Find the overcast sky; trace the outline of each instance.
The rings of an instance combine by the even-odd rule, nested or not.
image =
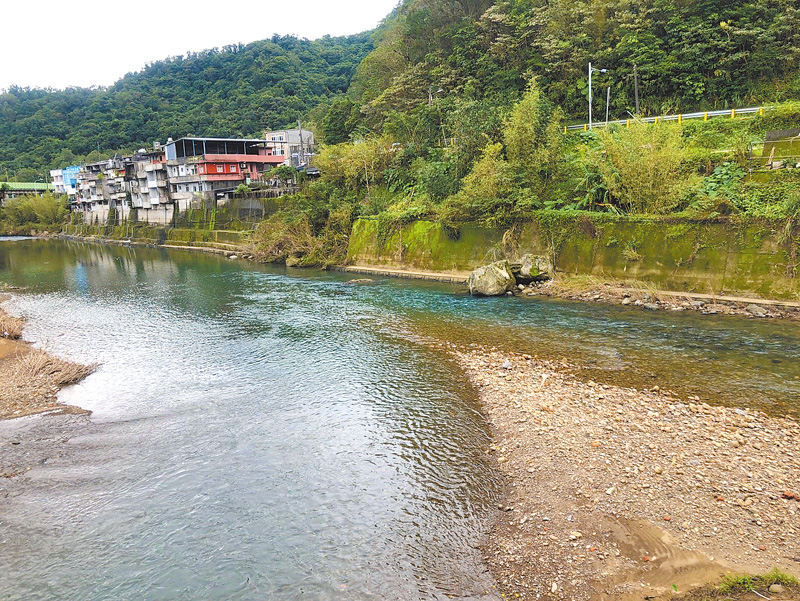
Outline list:
[[[69,86],[110,85],[127,73],[141,70],[147,63],[168,57],[239,42],[246,43],[270,37],[274,34],[291,34],[313,40],[327,34],[334,36],[353,34],[374,28],[397,5],[397,0],[270,0],[201,1],[179,2],[171,0],[136,2],[129,0],[110,0],[106,2],[56,2],[52,0],[10,0],[3,3],[0,39],[0,91],[12,85],[61,88]]]

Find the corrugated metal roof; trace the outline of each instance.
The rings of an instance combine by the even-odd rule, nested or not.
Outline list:
[[[6,185],[8,190],[27,190],[44,191],[53,190],[54,188],[53,184],[37,182],[0,182],[0,186]]]
[[[182,140],[204,141],[221,142],[242,142],[263,143],[268,140],[263,139],[259,139],[229,138],[213,138],[191,137],[186,137],[170,142],[163,144],[167,145],[179,142]]]

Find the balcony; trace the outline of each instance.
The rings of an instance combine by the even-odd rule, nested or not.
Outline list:
[[[176,184],[183,183],[197,183],[201,181],[200,178],[202,176],[196,174],[192,175],[177,176],[170,177],[170,183]]]

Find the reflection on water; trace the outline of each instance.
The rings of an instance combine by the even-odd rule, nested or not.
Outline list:
[[[0,242],[0,280],[29,287],[14,307],[32,317],[27,335],[66,355],[104,365],[82,384],[62,393],[61,400],[93,410],[96,429],[73,443],[75,463],[36,471],[37,486],[1,510],[0,561],[10,576],[0,583],[0,596],[16,598],[211,598],[416,599],[452,594],[478,595],[489,586],[473,546],[479,542],[497,486],[484,454],[489,438],[473,392],[447,357],[416,341],[420,334],[467,344],[482,342],[548,357],[564,357],[584,368],[587,377],[641,387],[655,384],[723,402],[797,413],[800,394],[800,329],[797,323],[718,318],[533,299],[471,299],[457,286],[380,279],[372,286],[348,285],[346,275],[267,268],[206,255],[50,241]]]
[[[0,597],[97,599],[144,598],[415,599],[451,594],[478,595],[491,586],[474,547],[486,529],[487,508],[498,490],[484,455],[489,438],[472,391],[464,386],[453,363],[385,329],[383,311],[360,300],[338,280],[306,282],[257,269],[248,271],[224,259],[186,254],[170,257],[158,251],[36,241],[0,246],[0,279],[29,287],[15,307],[32,318],[27,334],[59,352],[104,364],[97,373],[61,397],[92,410],[99,427],[74,442],[76,465],[37,470],[39,484],[3,509]]]

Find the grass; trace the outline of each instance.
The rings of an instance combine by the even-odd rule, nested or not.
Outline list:
[[[629,293],[632,300],[641,300],[647,298],[651,301],[664,301],[669,300],[670,296],[660,294],[658,287],[652,283],[639,280],[629,280],[621,281],[617,279],[600,277],[591,275],[572,275],[556,274],[555,278],[546,284],[547,289],[553,294],[559,296],[567,296],[593,292],[620,295],[624,292]]]
[[[772,571],[762,575],[740,575],[724,577],[720,584],[716,586],[706,586],[680,598],[685,601],[729,601],[746,600],[771,597],[765,595],[773,584],[780,584],[793,595],[789,597],[779,597],[785,599],[800,599],[800,582],[797,578],[774,567]]]
[[[556,274],[555,278],[547,283],[548,289],[557,295],[566,295],[577,294],[598,289],[604,286],[607,280],[602,278],[590,275],[573,275]]]
[[[78,364],[55,357],[42,350],[36,349],[22,355],[17,363],[15,377],[20,381],[45,381],[54,386],[61,387],[76,383],[88,376],[97,368],[97,364],[87,365]]]
[[[21,337],[24,324],[24,320],[9,315],[0,309],[0,337],[16,340]]]
[[[789,587],[796,587],[800,584],[796,578],[783,572],[776,567],[770,572],[760,576],[749,576],[745,575],[735,576],[726,576],[718,587],[720,593],[727,594],[739,592],[752,591],[762,588],[767,588],[774,584],[778,584]]]

